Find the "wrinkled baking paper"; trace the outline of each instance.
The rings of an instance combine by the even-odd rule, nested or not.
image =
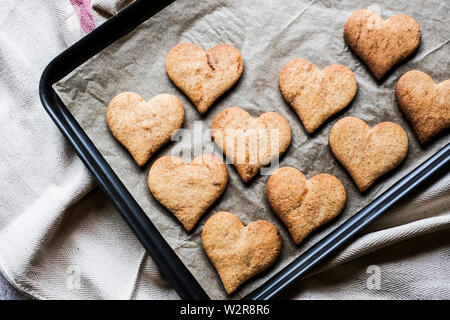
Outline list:
[[[448,134],[426,148],[422,148],[396,105],[394,90],[398,78],[409,70],[416,69],[426,72],[438,83],[448,78],[450,45],[449,40],[448,8],[444,2],[381,1],[374,5],[365,1],[288,1],[270,0],[200,1],[178,0],[129,34],[92,58],[54,86],[60,96],[83,128],[162,234],[203,287],[212,298],[228,298],[216,272],[201,247],[201,230],[206,220],[215,212],[224,210],[234,213],[246,224],[259,219],[269,220],[278,227],[283,239],[282,253],[277,263],[269,270],[247,282],[230,298],[240,298],[252,291],[323,237],[350,217],[449,141]],[[271,210],[265,197],[265,186],[269,176],[258,175],[249,185],[244,185],[233,166],[228,165],[230,179],[223,196],[202,218],[192,233],[187,233],[175,218],[152,197],[147,185],[148,171],[153,162],[161,156],[181,152],[190,147],[189,140],[194,140],[197,147],[203,140],[206,150],[211,150],[211,142],[207,131],[216,115],[229,106],[240,106],[254,116],[270,111],[276,111],[288,119],[293,135],[291,145],[280,161],[280,166],[292,166],[299,169],[309,178],[319,173],[333,174],[342,181],[347,191],[348,199],[346,207],[339,217],[307,238],[300,246],[295,246],[283,224]],[[144,168],[139,168],[125,149],[114,139],[105,122],[105,111],[108,103],[115,95],[124,91],[135,91],[148,100],[159,93],[171,93],[182,100],[186,113],[184,127],[189,133],[177,142],[171,142],[153,157]],[[399,124],[408,132],[409,152],[406,160],[401,167],[380,180],[364,195],[358,192],[351,178],[333,156],[328,143],[328,135],[333,124],[344,116],[358,116],[372,126],[383,121],[392,121]],[[278,83],[279,73],[285,63],[294,58],[306,59],[322,69],[331,64],[343,64],[355,73],[358,84],[358,92],[352,104],[317,130],[315,134],[308,136],[295,113],[282,98]],[[379,84],[368,70],[348,48],[343,39],[344,24],[352,12],[363,7],[376,11],[385,19],[397,13],[406,13],[418,21],[422,30],[422,43],[417,53]],[[169,79],[165,70],[165,60],[170,48],[181,42],[193,43],[207,49],[219,43],[229,43],[241,51],[244,61],[244,72],[238,83],[212,106],[205,116],[200,116],[195,107]]]

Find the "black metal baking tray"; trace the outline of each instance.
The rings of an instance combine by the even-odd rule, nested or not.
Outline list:
[[[182,299],[197,300],[209,299],[207,294],[165,240],[109,165],[52,88],[53,84],[58,81],[112,43],[128,33],[175,0],[136,0],[135,2],[59,55],[47,66],[42,75],[39,88],[40,98],[45,109],[63,134],[73,146],[78,155],[94,176],[98,184],[107,195],[132,229],[165,278],[169,280]],[[253,300],[270,299],[275,297],[290,284],[310,271],[332,253],[338,249],[379,216],[434,175],[448,172],[450,160],[450,143],[397,182],[380,196],[341,225],[271,278],[260,287],[244,298]]]

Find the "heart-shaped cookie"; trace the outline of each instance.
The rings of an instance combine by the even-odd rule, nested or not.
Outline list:
[[[331,65],[321,71],[313,64],[305,60],[295,59],[287,63],[281,71],[279,81],[280,89],[284,98],[296,112],[303,124],[307,132],[311,134],[330,117],[345,108],[353,99],[357,90],[357,84],[356,79],[352,71],[343,65]]]
[[[151,191],[155,198],[170,211],[172,212],[183,225],[187,231],[191,231],[200,218],[204,213],[220,196],[224,191],[226,187],[228,179],[228,175],[226,166],[220,159],[213,155],[201,155],[193,160],[191,164],[187,164],[180,158],[169,156],[164,156],[155,161],[150,170],[148,178],[148,184]]]
[[[202,245],[207,255],[214,265],[218,273],[227,293],[231,294],[243,283],[250,278],[266,269],[274,263],[279,256],[281,248],[281,238],[277,228],[272,224],[263,220],[256,221],[251,223],[245,227],[239,218],[233,214],[228,212],[218,212],[208,219],[204,226],[202,233]]]
[[[408,72],[401,77],[396,86],[396,96],[399,107],[411,124],[421,144],[425,144],[432,138],[446,129],[450,128],[450,80],[444,81],[436,85],[430,76],[420,71],[414,70]]]
[[[340,181],[334,176],[327,174],[319,174],[307,180],[301,171],[291,167],[282,167],[272,174],[268,181],[266,189],[267,198],[271,207],[284,223],[288,229],[294,241],[298,246],[313,230],[335,218],[344,208],[346,200],[346,192],[344,187]]]
[[[330,146],[333,153],[350,174],[361,192],[366,191],[373,183],[378,178],[398,166],[405,159],[408,149],[408,141],[407,136],[403,128],[396,124],[391,122],[384,122],[380,123],[371,129],[363,120],[353,117],[345,117],[337,122],[330,131],[329,140]]]
[[[219,44],[204,52],[198,45],[181,43],[172,48],[167,57],[166,62],[166,69],[169,76],[173,83],[183,91],[191,100],[201,114],[205,113],[208,109],[217,99],[237,82],[243,71],[243,60],[240,51],[229,44]]]
[[[130,153],[139,166],[143,166],[148,160],[159,148],[170,140],[173,133],[182,126],[184,119],[184,109],[180,100],[173,95],[165,94],[161,94],[156,96],[147,102],[138,94],[131,92],[125,92],[114,97],[107,107],[106,116],[107,125],[114,136]]]
[[[270,163],[273,158],[278,157],[286,151],[291,141],[291,130],[289,124],[286,119],[279,114],[274,112],[268,112],[261,115],[257,118],[253,118],[244,110],[238,107],[230,107],[219,113],[214,119],[211,126],[213,140],[227,157],[232,161],[243,181],[247,182],[259,172],[262,167]]]
[[[361,59],[366,64],[377,80],[381,80],[393,66],[404,60],[416,51],[420,43],[421,37],[421,32],[419,24],[412,18],[403,14],[396,15],[391,17],[385,21],[375,12],[367,10],[358,10],[353,13],[346,22],[344,30],[344,37],[346,42],[349,46]]]

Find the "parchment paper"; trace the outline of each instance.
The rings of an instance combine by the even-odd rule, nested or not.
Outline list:
[[[200,236],[204,222],[215,212],[223,210],[233,212],[246,224],[259,219],[269,220],[278,227],[283,239],[283,247],[280,259],[271,269],[242,286],[231,298],[240,298],[254,289],[351,216],[449,141],[448,134],[425,148],[420,147],[411,129],[399,111],[395,101],[394,88],[399,77],[409,70],[418,69],[427,73],[437,82],[447,79],[449,67],[449,27],[444,2],[385,1],[374,5],[365,1],[303,1],[256,0],[224,1],[217,0],[201,1],[179,0],[88,61],[54,86],[61,98],[162,234],[212,298],[228,298],[213,267],[202,249]],[[341,180],[346,188],[348,197],[346,208],[337,219],[314,233],[299,246],[294,245],[285,227],[271,210],[265,198],[265,186],[269,176],[259,176],[248,185],[243,184],[233,166],[228,165],[230,179],[224,195],[204,216],[191,234],[187,233],[175,218],[152,197],[147,185],[147,176],[150,167],[155,160],[188,142],[171,142],[153,157],[143,169],[139,168],[128,153],[111,135],[105,121],[105,111],[108,103],[115,95],[124,91],[135,91],[147,100],[160,93],[172,93],[182,100],[186,113],[184,129],[193,129],[195,120],[202,121],[204,132],[208,129],[214,117],[228,106],[240,106],[254,116],[270,111],[276,111],[288,119],[293,133],[292,143],[285,156],[280,159],[280,165],[297,167],[309,178],[319,173],[333,174]],[[408,133],[409,151],[407,158],[401,167],[380,180],[365,194],[359,193],[350,177],[334,158],[328,144],[328,135],[332,126],[338,119],[350,115],[359,117],[372,126],[383,121],[392,121],[401,125]],[[324,125],[312,136],[308,136],[296,115],[283,99],[278,86],[279,73],[284,64],[295,57],[309,60],[322,69],[331,64],[344,64],[355,73],[358,83],[358,93],[351,105]],[[196,43],[206,50],[218,43],[229,43],[241,50],[244,60],[244,73],[237,85],[215,103],[205,116],[201,117],[190,101],[172,84],[165,71],[165,59],[170,49],[179,42]],[[397,13],[406,13],[418,21],[422,30],[422,43],[417,53],[379,84],[346,45],[343,39],[343,29],[346,20],[353,11],[361,8],[368,8],[378,12],[385,19]],[[210,142],[208,137],[203,137],[204,142]]]

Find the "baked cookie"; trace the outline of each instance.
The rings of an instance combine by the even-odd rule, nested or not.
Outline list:
[[[219,113],[214,119],[211,126],[213,140],[227,157],[232,161],[243,181],[247,182],[259,172],[262,167],[270,163],[274,157],[278,157],[286,151],[291,141],[291,130],[289,124],[286,119],[279,114],[274,112],[268,112],[261,115],[257,118],[253,118],[244,110],[238,107],[230,107]]]
[[[345,25],[344,32],[344,37],[346,42],[349,46],[360,58],[368,67],[377,80],[382,79],[391,68],[408,57],[416,51],[421,41],[421,32],[419,24],[412,18],[404,14],[394,15],[385,21],[375,12],[368,10],[357,10],[348,19]]]
[[[266,269],[274,263],[279,256],[281,249],[281,238],[277,228],[272,224],[263,220],[256,221],[251,223],[245,227],[239,218],[233,214],[228,212],[218,212],[208,219],[204,226],[202,233],[202,243],[204,250],[216,269],[227,293],[231,294],[243,283],[250,278]]]
[[[196,45],[181,43],[172,48],[167,57],[166,64],[166,68],[168,75],[175,85],[181,89],[189,98],[197,108],[200,114],[205,113],[208,109],[217,99],[237,82],[243,71],[243,60],[240,51],[229,44],[219,44],[213,47],[206,52]]]
[[[282,167],[272,174],[268,181],[266,189],[267,198],[271,207],[287,227],[294,241],[298,246],[312,231],[334,219],[343,210],[346,200],[346,192],[344,187],[340,181],[334,176],[327,174],[319,174],[307,180],[301,171],[291,167]]]
[[[337,122],[330,131],[329,140],[330,146],[333,153],[350,174],[361,192],[366,191],[373,183],[378,178],[398,166],[405,159],[408,149],[408,141],[407,136],[403,128],[396,124],[391,122],[384,122],[380,123],[371,129],[363,120],[353,117],[345,117]]]
[[[209,207],[219,198],[226,188],[228,177],[226,165],[220,159],[213,155],[201,155],[193,160],[191,164],[186,164],[181,158],[170,156],[164,156],[155,161],[150,170],[148,178],[148,183],[150,190],[156,199],[177,217],[187,231],[191,231],[200,218]]]
[[[139,166],[143,166],[149,159],[159,148],[170,140],[172,135],[177,129],[181,128],[184,120],[184,109],[180,100],[173,95],[165,94],[161,94],[156,96],[147,102],[138,94],[131,92],[123,92],[114,97],[107,107],[106,116],[107,125],[114,136],[130,153]]]
[[[279,79],[280,89],[284,98],[296,112],[303,124],[307,132],[311,134],[330,117],[345,108],[353,99],[357,91],[357,84],[356,79],[352,71],[343,65],[331,65],[321,71],[313,64],[305,60],[296,59],[290,61],[282,68]]]
[[[398,106],[411,124],[421,144],[425,144],[431,140],[437,134],[450,128],[450,79],[442,82],[436,85],[430,76],[420,71],[414,70],[408,72],[401,77],[396,86],[396,95]]]

